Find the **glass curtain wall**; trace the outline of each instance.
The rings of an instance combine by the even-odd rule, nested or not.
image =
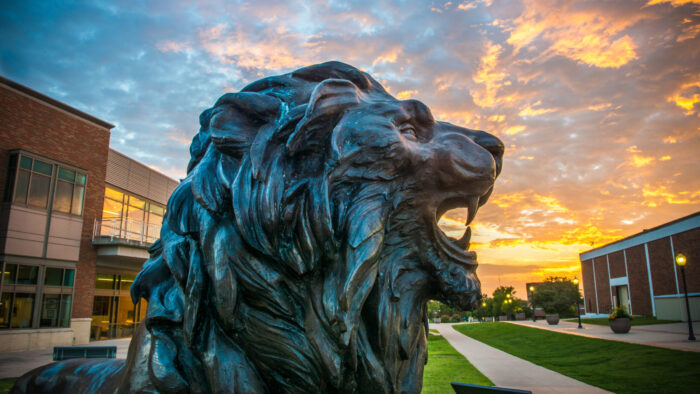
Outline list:
[[[107,187],[105,193],[102,221],[100,229],[100,236],[105,237],[125,239],[140,242],[152,243],[159,238],[165,207],[159,204]]]
[[[3,263],[2,268],[2,294],[0,298],[0,328],[11,329],[54,327],[69,327],[72,297],[73,293],[74,270],[65,268]],[[33,319],[39,307],[39,321]],[[39,281],[42,276],[43,282]]]
[[[91,339],[104,339],[126,337],[131,336],[136,326],[146,315],[147,301],[141,300],[134,306],[129,291],[136,275],[122,274],[101,274],[97,273],[91,332]]]

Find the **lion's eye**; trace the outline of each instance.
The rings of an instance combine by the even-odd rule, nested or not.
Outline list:
[[[399,130],[404,136],[405,137],[414,141],[418,139],[417,137],[417,133],[413,125],[409,124],[403,124],[399,129]]]

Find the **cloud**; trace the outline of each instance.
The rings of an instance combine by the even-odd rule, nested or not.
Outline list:
[[[254,80],[326,60],[341,60],[368,71],[400,99],[420,99],[431,108],[436,119],[497,134],[507,146],[503,169],[490,201],[481,208],[473,225],[473,247],[479,255],[481,280],[488,289],[501,284],[523,286],[526,279],[541,279],[550,272],[565,273],[579,261],[577,253],[700,210],[700,156],[699,104],[700,96],[700,4],[684,1],[537,1],[533,0],[436,2],[374,1],[333,2],[271,1],[242,2],[204,1],[194,5],[179,0],[144,2],[7,2],[0,11],[0,74],[117,125],[112,132],[112,147],[175,178],[184,177],[190,140],[198,129],[198,115],[224,93],[237,91]],[[449,231],[462,236],[465,212],[456,210],[441,220]],[[522,266],[532,267],[520,275],[507,272],[520,272]]]

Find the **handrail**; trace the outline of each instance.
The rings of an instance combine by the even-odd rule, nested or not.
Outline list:
[[[114,242],[126,241],[127,242],[136,242],[140,244],[151,244],[157,240],[160,235],[161,223],[149,223],[141,221],[126,219],[95,219],[93,230],[93,242],[101,240],[108,240]]]

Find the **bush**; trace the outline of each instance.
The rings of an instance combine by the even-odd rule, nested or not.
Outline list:
[[[450,322],[455,323],[459,322],[461,321],[461,317],[458,315],[454,315],[450,318]]]
[[[576,316],[575,304],[578,296],[578,287],[570,279],[559,277],[550,277],[537,287],[533,294],[533,301],[536,307],[542,307],[548,315],[556,313],[563,317],[567,317]]]

